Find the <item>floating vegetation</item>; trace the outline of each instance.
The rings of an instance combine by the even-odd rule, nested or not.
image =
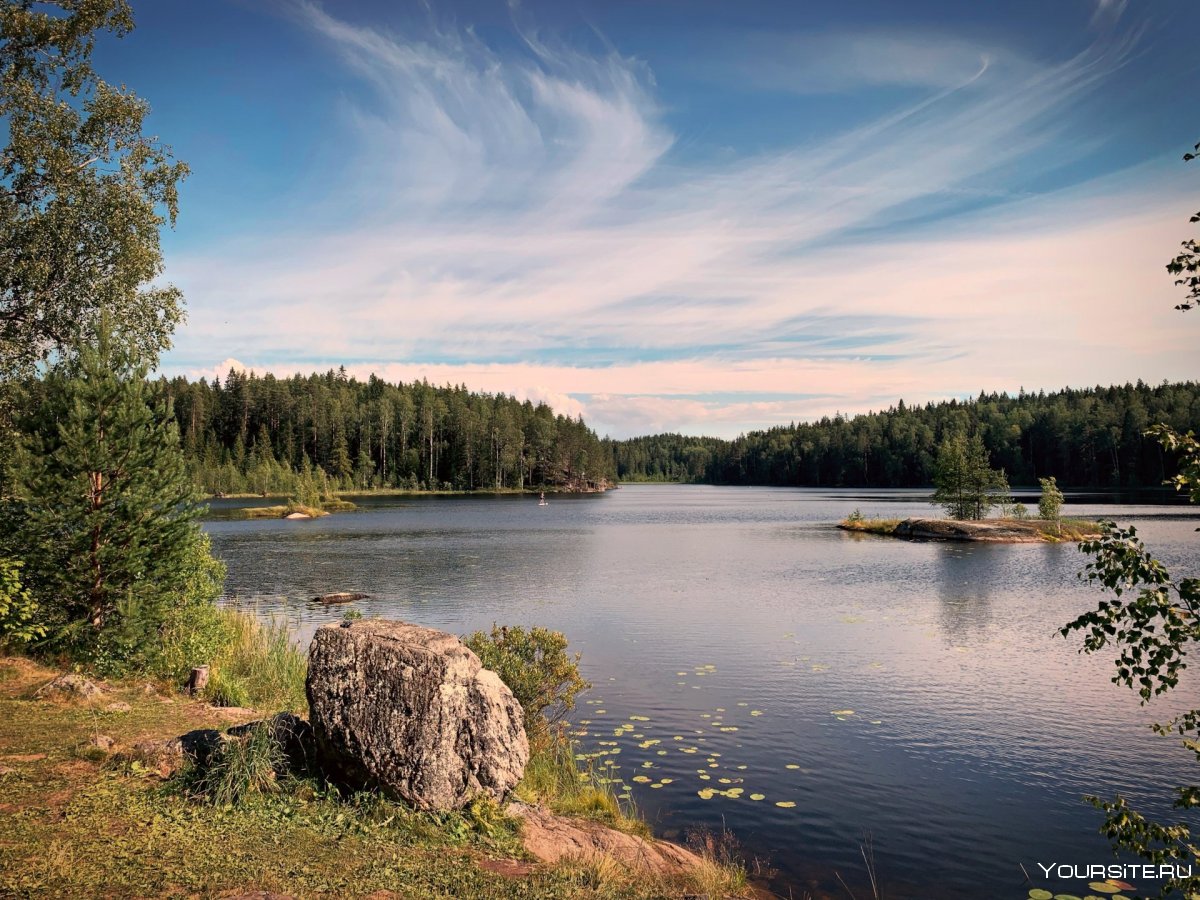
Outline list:
[[[763,711],[755,709],[756,710],[751,710],[749,714],[753,717],[757,717],[763,715]]]
[[[632,781],[639,783],[649,783],[653,780],[648,776],[638,774],[640,775],[633,776]]]
[[[787,809],[794,808],[797,804],[793,801],[777,801],[774,805],[778,807]]]
[[[836,710],[832,711],[832,715],[839,717],[844,717],[854,715],[854,711],[850,709],[843,709],[841,710]]]
[[[651,721],[650,717],[639,715],[629,715],[629,721],[646,722]]]
[[[1126,887],[1124,882],[1118,882],[1112,878],[1103,882],[1091,882],[1088,886],[1090,890],[1095,891],[1102,894],[1117,895],[1123,890],[1133,888],[1130,886]],[[1116,895],[1112,899],[1116,900]]]
[[[798,764],[786,764],[785,768],[791,770],[797,770],[801,768]]]
[[[710,788],[704,788],[697,791],[697,795],[702,799],[707,800],[711,799],[716,792]]]
[[[761,801],[765,799],[765,795],[760,793],[753,793],[749,795],[749,799],[755,801]]]

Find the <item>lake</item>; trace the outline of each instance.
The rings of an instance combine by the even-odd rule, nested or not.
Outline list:
[[[777,892],[845,896],[842,880],[860,897],[871,897],[864,847],[887,897],[1026,897],[1025,871],[1054,892],[1089,893],[1081,881],[1046,881],[1037,865],[1112,863],[1108,842],[1096,832],[1102,818],[1080,796],[1121,794],[1157,813],[1169,803],[1171,787],[1194,778],[1194,756],[1146,727],[1184,707],[1192,682],[1148,707],[1111,682],[1112,659],[1079,655],[1079,638],[1063,639],[1056,629],[1096,603],[1101,594],[1076,577],[1086,559],[1073,545],[921,544],[841,532],[832,525],[858,507],[864,515],[929,515],[927,496],[918,492],[629,485],[604,495],[552,496],[546,508],[529,496],[364,498],[361,511],[310,521],[212,519],[206,523],[217,553],[229,565],[228,599],[286,619],[301,640],[345,611],[307,602],[315,594],[338,590],[366,591],[362,614],[407,620],[461,634],[498,624],[539,624],[566,632],[592,685],[572,717],[584,752],[605,751],[658,835],[680,837],[688,828],[730,829],[747,854],[762,861]],[[1194,574],[1200,512],[1163,495],[1122,498],[1068,494],[1064,514],[1132,522],[1160,560]]]

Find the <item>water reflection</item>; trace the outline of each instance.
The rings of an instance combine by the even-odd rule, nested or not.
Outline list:
[[[856,507],[893,516],[929,514],[925,498],[915,493],[632,486],[602,497],[560,498],[544,509],[521,497],[374,501],[362,512],[308,522],[212,520],[214,547],[230,564],[229,595],[287,617],[302,637],[345,610],[314,605],[306,598],[337,589],[369,593],[361,612],[408,619],[461,634],[496,623],[538,623],[567,632],[595,688],[576,716],[586,751],[618,749],[620,775],[660,830],[729,826],[753,854],[770,858],[782,889],[841,892],[834,871],[865,897],[860,842],[869,830],[889,897],[951,897],[989,883],[988,896],[1022,896],[1020,869],[1046,857],[1108,859],[1095,812],[1078,801],[1084,792],[1132,792],[1139,800],[1162,804],[1190,768],[1187,758],[1147,733],[1148,712],[1109,682],[1109,661],[1082,657],[1056,630],[1098,599],[1075,575],[1084,560],[1071,545],[969,546],[922,544],[842,533],[830,526]],[[1196,518],[1145,507],[1108,507],[1107,512],[1136,519],[1166,558],[1194,558]],[[707,787],[741,794],[700,796]],[[632,782],[643,771],[657,781]]]

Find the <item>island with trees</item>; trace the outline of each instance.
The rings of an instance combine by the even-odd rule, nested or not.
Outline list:
[[[948,518],[873,519],[864,517],[857,510],[837,525],[843,530],[919,540],[936,540],[999,543],[1043,543],[1076,542],[1101,536],[1100,523],[1061,517],[1064,497],[1054,477],[1040,479],[1041,493],[1036,517],[1031,516],[1025,505],[1012,499],[1005,471],[991,468],[986,448],[977,435],[969,439],[960,434],[953,434],[939,448],[934,474],[935,490],[931,502],[943,508]],[[988,512],[999,509],[1000,517],[988,519]]]

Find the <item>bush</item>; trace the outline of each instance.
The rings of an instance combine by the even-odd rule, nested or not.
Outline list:
[[[476,632],[466,639],[466,645],[477,654],[485,667],[496,672],[513,693],[523,709],[525,728],[532,744],[538,745],[554,734],[574,704],[577,695],[592,686],[582,678],[579,669],[579,653],[572,657],[566,651],[568,641],[562,633],[535,626],[527,630],[519,626],[507,627],[493,625],[490,633]]]
[[[38,606],[29,593],[22,585],[20,578],[21,562],[9,559],[0,559],[0,643],[9,642],[23,645],[46,635],[46,628],[37,621]]]
[[[1038,505],[1040,518],[1049,521],[1056,521],[1060,518],[1064,497],[1056,482],[1056,477],[1038,479],[1043,490]]]

